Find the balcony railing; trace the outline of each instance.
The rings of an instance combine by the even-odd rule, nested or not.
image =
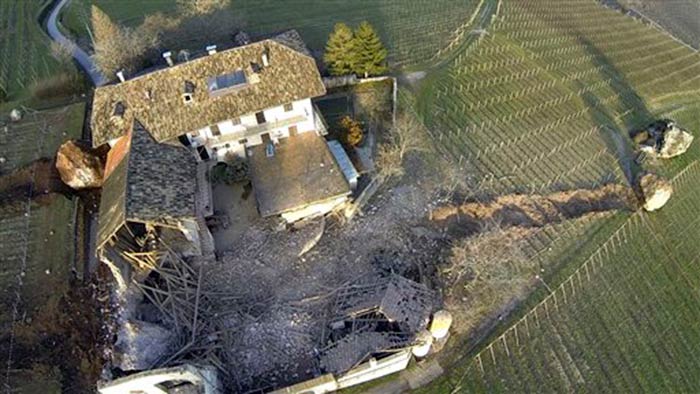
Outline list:
[[[294,117],[272,122],[268,122],[255,126],[248,127],[244,130],[228,134],[222,134],[221,136],[215,137],[210,139],[210,143],[218,144],[247,138],[259,135],[272,130],[287,127],[307,120],[307,117],[303,115],[299,115]]]

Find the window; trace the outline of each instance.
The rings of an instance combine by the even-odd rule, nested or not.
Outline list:
[[[263,111],[259,112],[258,112],[255,114],[256,118],[258,124],[262,124],[266,123],[266,120],[265,115]]]
[[[291,126],[288,128],[290,137],[291,136],[296,136],[298,133],[298,128],[295,124],[295,126]]]
[[[285,112],[289,112],[293,110],[293,103],[289,103],[284,105],[284,110]]]
[[[230,73],[208,78],[207,83],[208,89],[211,94],[215,95],[218,93],[224,93],[232,89],[244,86],[247,83],[245,74],[243,70],[239,70],[232,73]]]
[[[189,81],[185,81],[184,84],[184,93],[194,94],[195,86],[192,82]]]
[[[234,126],[239,125],[241,124],[241,120],[240,117],[238,117],[231,120],[231,121]]]
[[[119,118],[123,117],[126,109],[124,105],[121,101],[120,101],[115,104],[113,115],[115,117],[119,117]]]
[[[221,135],[220,129],[219,129],[218,125],[214,125],[210,127],[211,131],[213,136],[217,137]]]

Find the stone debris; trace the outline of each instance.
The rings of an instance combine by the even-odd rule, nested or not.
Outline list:
[[[669,181],[651,173],[641,175],[638,179],[638,185],[642,198],[643,207],[647,211],[655,211],[663,207],[669,200],[672,195],[673,191],[672,185]]]
[[[18,109],[13,109],[10,113],[10,120],[13,122],[19,122],[23,117],[23,113]]]
[[[631,136],[634,142],[639,146],[640,150],[658,158],[665,159],[676,157],[685,153],[690,147],[694,139],[693,135],[687,131],[677,126],[675,122],[670,120],[660,120],[652,124],[643,130],[633,132]]]
[[[170,352],[174,344],[173,332],[159,325],[139,320],[127,320],[118,333],[114,351],[115,351],[115,365],[124,371],[143,370],[149,369],[162,357]]]
[[[102,186],[104,174],[104,165],[102,159],[94,150],[75,141],[67,141],[58,149],[56,160],[56,167],[63,182],[76,190],[88,188],[94,188]]]

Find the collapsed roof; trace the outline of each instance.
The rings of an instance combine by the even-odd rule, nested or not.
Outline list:
[[[436,304],[436,294],[423,285],[398,275],[391,275],[367,284],[350,284],[336,293],[335,301],[331,309],[329,329],[325,341],[326,346],[320,350],[320,366],[325,372],[342,373],[359,364],[369,356],[398,350],[413,345],[418,332],[425,329]]]
[[[123,137],[109,153],[105,173],[106,179],[103,185],[99,216],[98,246],[102,245],[127,221],[161,223],[195,218],[196,171],[197,163],[193,153],[183,146],[158,143],[137,123],[132,131]]]
[[[93,145],[98,146],[121,136],[135,120],[141,123],[151,134],[157,142],[171,140],[185,133],[215,124],[219,122],[302,99],[325,95],[325,89],[314,59],[304,49],[303,43],[296,32],[290,31],[274,38],[222,51],[169,67],[160,69],[123,82],[99,87],[95,91],[91,124],[93,132]],[[212,82],[230,75],[236,75],[229,79],[237,83],[220,89],[212,89]]]

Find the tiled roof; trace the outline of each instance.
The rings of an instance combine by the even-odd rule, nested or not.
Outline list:
[[[135,120],[141,123],[159,143],[222,121],[305,98],[317,97],[326,93],[314,59],[296,49],[299,45],[293,34],[287,33],[278,39],[269,39],[244,46],[222,51],[139,76],[125,82],[98,87],[95,92],[91,124],[93,136],[93,145],[97,146],[123,135],[125,129]],[[207,82],[212,78],[240,71],[245,73],[247,83],[221,94],[210,95]],[[186,89],[193,89],[192,100],[186,104],[183,98]],[[264,68],[262,58],[265,52],[270,64]]]
[[[327,201],[350,194],[350,189],[348,183],[326,144],[324,138],[318,136],[313,130],[283,139],[275,147],[273,156],[268,157],[266,143],[249,149],[249,158],[253,187],[260,213],[263,217],[279,214],[304,207],[311,204]]]
[[[182,146],[158,143],[136,122],[133,131],[123,138],[131,138],[131,143],[128,151],[110,173],[103,186],[101,200],[99,218],[98,245],[102,245],[127,221],[162,223],[169,223],[183,219],[194,219],[196,215],[195,210],[196,178],[196,160],[192,152]]]

